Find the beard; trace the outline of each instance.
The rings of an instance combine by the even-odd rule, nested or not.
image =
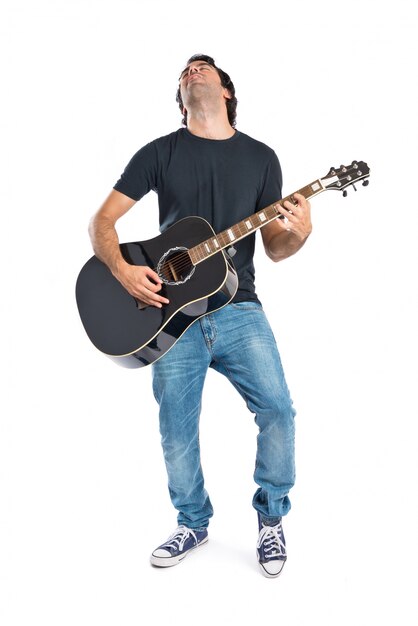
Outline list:
[[[182,98],[186,110],[190,110],[198,108],[204,105],[205,108],[218,109],[222,101],[221,95],[223,89],[221,85],[212,84],[208,84],[203,80],[195,79],[189,86],[183,95]]]

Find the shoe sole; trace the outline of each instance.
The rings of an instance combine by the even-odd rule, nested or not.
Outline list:
[[[191,552],[204,545],[208,542],[208,537],[207,537],[184,553],[178,556],[174,557],[159,557],[152,554],[150,558],[151,564],[157,567],[169,567],[174,566],[178,564]]]

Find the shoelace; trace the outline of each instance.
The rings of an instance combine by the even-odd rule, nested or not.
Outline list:
[[[197,538],[194,532],[190,529],[185,526],[181,525],[174,532],[167,540],[163,545],[165,547],[172,547],[181,551],[183,547],[186,540],[191,536],[194,538],[196,544],[198,543]]]
[[[286,548],[279,533],[281,532],[281,522],[277,526],[263,526],[260,532],[257,545],[259,549],[264,542],[264,553],[266,558],[270,558],[280,556],[286,556]]]

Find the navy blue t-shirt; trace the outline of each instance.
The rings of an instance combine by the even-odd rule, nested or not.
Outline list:
[[[217,233],[230,227],[261,209],[281,199],[282,177],[279,161],[274,151],[266,145],[237,130],[230,139],[214,140],[198,137],[184,127],[170,134],[157,139],[144,146],[131,159],[114,188],[136,201],[152,190],[158,194],[160,228],[161,232],[182,218],[195,215],[206,219]],[[254,267],[253,260],[255,241],[255,232],[234,244],[236,251],[233,261],[238,273],[239,287],[233,302],[251,300],[258,301],[254,284]]]

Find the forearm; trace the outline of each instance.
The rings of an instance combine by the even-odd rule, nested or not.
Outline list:
[[[95,255],[108,266],[112,273],[116,276],[121,268],[126,262],[121,255],[118,236],[113,221],[105,216],[95,215],[92,219],[89,226],[89,233]]]
[[[282,231],[273,236],[270,240],[266,252],[269,258],[275,262],[281,261],[295,254],[305,243],[309,235],[303,238],[292,232],[286,231]]]

